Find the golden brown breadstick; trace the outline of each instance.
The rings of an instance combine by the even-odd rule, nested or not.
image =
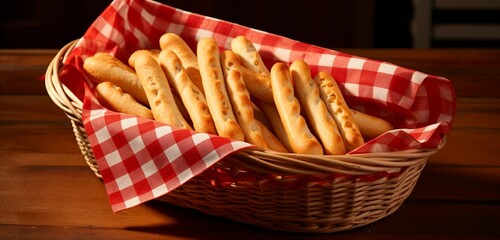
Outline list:
[[[234,115],[226,88],[224,78],[221,67],[219,49],[215,40],[207,37],[199,40],[197,46],[198,63],[200,68],[200,73],[202,77],[202,81],[205,91],[205,95],[209,109],[215,124],[218,134],[218,135],[232,139],[244,141],[244,134]]]
[[[265,74],[256,73],[242,66],[237,64],[237,66],[240,70],[243,76],[246,85],[251,95],[257,98],[270,103],[274,102],[272,95],[272,91],[269,76],[263,75]]]
[[[105,107],[111,110],[124,113],[146,118],[153,119],[152,111],[150,110],[139,103],[128,93],[124,93],[121,88],[117,86],[110,82],[103,82],[96,85],[94,90],[97,100]]]
[[[203,92],[204,92],[201,76],[199,70],[198,61],[196,55],[193,51],[182,38],[178,35],[174,33],[166,33],[160,37],[159,43],[162,50],[173,51],[178,57],[181,61],[185,70],[193,83]]]
[[[265,140],[268,147],[268,149],[279,152],[290,152],[285,146],[270,129],[265,126],[262,122],[258,121],[257,120],[257,124],[261,127],[262,131],[262,134]]]
[[[314,80],[319,87],[320,95],[323,101],[324,101],[329,112],[334,118],[338,126],[344,140],[346,146],[346,150],[350,151],[364,144],[363,138],[359,130],[358,125],[352,116],[350,109],[345,101],[339,88],[334,78],[328,73],[320,71]]]
[[[360,131],[363,136],[369,139],[374,138],[386,132],[394,129],[393,125],[383,119],[363,113],[352,109],[351,110],[352,115],[355,121],[358,125]]]
[[[262,134],[262,130],[254,118],[253,113],[253,108],[251,104],[250,99],[245,93],[243,82],[243,79],[241,79],[241,74],[237,69],[233,69],[225,71],[226,79],[226,85],[228,93],[229,98],[232,104],[233,109],[235,113],[235,116],[243,132],[245,137],[245,141],[263,148],[268,149],[266,142]]]
[[[266,66],[265,66],[259,53],[256,49],[252,42],[247,39],[246,37],[242,36],[238,36],[231,41],[231,47],[232,51],[239,55],[242,59],[242,65],[254,72],[264,74],[265,76],[269,76],[269,71]]]
[[[128,63],[131,68],[135,68],[135,61],[136,57],[140,54],[149,54],[155,58],[157,60],[159,54],[161,50],[157,49],[149,49],[151,50],[144,49],[140,49],[135,51],[129,56]]]
[[[181,114],[188,123],[192,123],[188,112],[186,108],[183,103],[181,98],[176,92],[172,91],[174,100]]]
[[[273,95],[275,104],[291,145],[293,152],[304,154],[315,154],[319,155],[323,154],[323,148],[314,135],[310,131],[305,119],[300,114],[300,105],[294,94],[294,88],[292,82],[292,78],[288,67],[283,63],[275,63],[271,69],[270,77],[272,85]]]
[[[141,54],[146,54],[150,55],[158,62],[159,53],[162,51],[158,49],[144,50],[145,49],[141,50],[137,50],[130,56],[128,61],[130,66],[135,69],[135,59]],[[180,97],[177,92],[173,91],[173,96],[176,104],[183,117],[188,121],[191,120],[189,114]],[[176,89],[172,89],[170,90],[174,90]]]
[[[226,57],[233,65],[236,68],[242,73],[245,83],[246,87],[251,95],[256,98],[268,102],[272,103],[274,102],[272,94],[271,85],[268,75],[257,73],[241,65],[241,57],[231,51],[232,54],[228,54]]]
[[[193,84],[186,72],[179,58],[174,52],[166,50],[162,50],[158,57],[161,66],[165,73],[170,84],[176,91],[179,95],[184,106],[187,106],[186,109],[193,123],[194,130],[201,132],[213,134],[217,134],[213,120],[208,108],[204,94]]]
[[[137,75],[147,95],[154,118],[158,121],[169,125],[187,129],[192,129],[183,117],[176,104],[168,82],[164,73],[157,61],[151,56],[147,54],[139,54],[135,60],[135,64]]]
[[[128,66],[115,57],[107,53],[99,52],[94,55],[85,59],[83,66],[84,70],[92,82],[97,83],[108,81],[121,88],[125,92],[131,95],[139,102],[146,105],[148,104],[148,100],[141,84],[137,77],[136,73]]]
[[[297,60],[292,63],[290,67],[291,75],[294,82],[294,89],[299,101],[316,136],[320,139],[326,154],[336,155],[337,154],[345,154],[346,152],[345,144],[339,131],[337,124],[334,119],[329,113],[325,104],[321,99],[318,87],[311,76],[309,65],[303,60]]]
[[[275,135],[279,140],[287,149],[288,151],[292,152],[293,150],[291,146],[290,142],[285,129],[279,115],[278,110],[277,110],[275,105],[273,104],[262,101],[259,101],[258,104],[269,120],[270,123],[272,127],[272,129]]]
[[[269,146],[265,135],[264,137],[265,126],[259,123],[259,121],[255,119],[254,112],[254,106],[250,98],[250,94],[246,88],[242,75],[238,68],[235,67],[230,56],[236,54],[231,51],[227,50],[221,54],[221,60],[223,72],[225,77],[227,90],[236,118],[242,129],[245,137],[245,141],[260,147],[267,149],[283,151],[284,147],[282,146],[277,149],[273,149],[270,147],[276,147],[276,145]],[[275,138],[273,134],[269,132],[267,136],[269,138]]]
[[[269,120],[266,115],[263,111],[255,102],[260,100],[253,98],[253,99],[251,98],[253,105],[253,110],[255,119],[262,123],[265,126],[269,129],[272,129],[272,126]]]

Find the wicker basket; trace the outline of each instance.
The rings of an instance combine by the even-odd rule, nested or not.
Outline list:
[[[314,156],[291,154],[279,154],[257,150],[241,150],[227,157],[180,187],[157,199],[175,205],[194,209],[207,214],[214,215],[275,230],[294,232],[309,232],[322,233],[342,231],[365,225],[381,219],[397,210],[412,191],[428,158],[439,150],[445,143],[444,137],[439,147],[435,149],[334,156]],[[58,107],[62,109],[71,121],[78,145],[87,163],[97,176],[101,177],[81,119],[82,103],[73,93],[60,82],[59,75],[63,67],[64,60],[75,45],[76,41],[68,44],[60,50],[48,67],[46,75],[46,87],[49,95]]]

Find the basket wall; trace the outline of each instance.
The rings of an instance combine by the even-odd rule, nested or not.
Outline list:
[[[346,230],[362,226],[381,219],[397,210],[412,191],[416,183],[421,170],[425,164],[425,160],[419,164],[411,167],[398,177],[389,179],[383,178],[373,182],[361,182],[358,178],[338,179],[333,181],[316,184],[309,182],[303,182],[301,186],[296,189],[291,189],[282,186],[264,187],[257,182],[234,183],[221,186],[214,184],[213,180],[202,175],[192,179],[177,189],[158,199],[175,205],[195,209],[207,214],[224,217],[237,221],[275,230],[294,232],[305,232],[328,233]]]

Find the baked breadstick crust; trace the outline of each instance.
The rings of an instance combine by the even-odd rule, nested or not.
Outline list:
[[[217,132],[204,95],[194,84],[189,77],[177,55],[172,51],[166,50],[162,50],[158,57],[158,60],[162,68],[165,73],[170,84],[176,91],[182,100],[181,104],[185,106],[193,125],[195,131],[213,134],[216,134]]]
[[[166,77],[158,62],[151,56],[147,54],[140,54],[135,61],[135,68],[139,79],[145,91],[155,120],[173,126],[192,130],[191,126],[187,123],[176,104],[175,100]]]
[[[335,155],[346,153],[345,145],[336,122],[327,109],[325,104],[320,97],[319,88],[311,77],[309,65],[300,59],[292,63],[290,67],[291,75],[294,82],[294,89],[297,97],[306,115],[312,130],[321,142],[326,154]]]
[[[275,63],[271,69],[270,76],[273,92],[274,101],[286,133],[289,139],[290,145],[294,153],[320,155],[324,153],[323,148],[317,139],[311,132],[304,118],[300,115],[301,110],[300,105],[294,94],[294,90],[289,69],[284,63]]]
[[[244,141],[244,134],[234,115],[225,84],[224,76],[222,72],[220,60],[220,55],[218,46],[214,39],[210,38],[203,38],[198,41],[197,50],[198,64],[200,68],[200,72],[202,79],[203,86],[205,90],[205,95],[209,109],[219,136],[221,136],[236,140]]]

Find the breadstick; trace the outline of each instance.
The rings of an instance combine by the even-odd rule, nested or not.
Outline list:
[[[305,119],[300,114],[300,105],[297,99],[295,98],[291,75],[288,67],[283,63],[275,63],[271,69],[270,76],[272,86],[274,101],[283,125],[287,134],[293,152],[304,154],[323,154],[323,148],[316,138],[311,132],[308,127]]]
[[[242,65],[246,67],[254,72],[262,74],[269,77],[269,71],[266,66],[265,66],[259,53],[254,46],[253,43],[243,36],[238,36],[231,41],[231,47],[232,51],[239,55],[242,59]]]
[[[130,66],[135,69],[135,61],[137,57],[141,54],[146,54],[151,55],[158,63],[158,57],[161,50],[157,49],[153,49],[149,50],[141,49],[142,50],[137,50],[130,56],[128,61]],[[182,115],[186,120],[190,120],[190,117],[185,106],[184,105],[180,97],[175,91],[172,91],[175,102],[178,108]],[[176,89],[172,89],[170,90],[174,90]]]
[[[290,142],[285,129],[281,120],[277,109],[275,105],[273,104],[262,101],[259,101],[258,104],[269,120],[270,123],[272,127],[272,129],[275,135],[280,142],[286,147],[288,151],[293,152]]]
[[[226,58],[232,63],[234,67],[238,69],[241,73],[245,82],[246,87],[251,95],[256,98],[268,102],[272,103],[274,102],[272,94],[271,85],[268,75],[257,73],[243,66],[242,65],[240,56],[233,52],[230,52],[233,54],[227,54]]]
[[[226,80],[226,85],[229,97],[237,120],[241,127],[245,137],[245,141],[260,147],[267,149],[283,151],[284,147],[282,146],[277,149],[271,149],[277,145],[275,144],[270,146],[264,135],[265,127],[263,124],[259,124],[259,121],[255,119],[254,112],[254,106],[250,98],[250,94],[246,88],[242,75],[238,68],[235,67],[230,55],[236,55],[232,51],[226,50],[221,55],[221,60],[223,72]],[[276,139],[271,132],[266,132],[268,133],[267,137]]]
[[[272,103],[273,101],[271,85],[269,78],[269,71],[263,62],[260,55],[253,45],[253,43],[243,36],[238,36],[232,40],[231,45],[232,51],[237,54],[238,57],[237,66],[242,73],[245,80],[245,83],[251,95],[259,99]]]
[[[268,147],[268,149],[279,152],[290,152],[285,146],[270,129],[265,126],[262,122],[258,121],[257,120],[257,124],[261,127],[263,136],[266,141],[266,143]]]
[[[262,123],[265,126],[269,129],[272,129],[272,126],[264,111],[254,102],[260,100],[253,98],[253,99],[251,98],[253,105],[253,110],[255,119]]]
[[[136,73],[128,66],[115,57],[107,53],[99,52],[94,55],[85,59],[83,66],[84,70],[92,82],[97,83],[108,81],[121,88],[125,92],[131,95],[139,102],[146,105],[148,104],[148,100],[141,84],[137,77]]]
[[[197,87],[199,89],[204,92],[201,76],[199,71],[199,67],[198,62],[196,55],[193,51],[182,38],[178,35],[174,33],[166,33],[160,37],[159,43],[162,50],[169,50],[174,52],[178,57],[180,59],[185,70],[191,80]]]
[[[159,54],[161,50],[157,49],[149,49],[151,50],[144,49],[140,49],[135,51],[129,56],[128,63],[131,68],[135,68],[135,60],[139,54],[149,54],[155,58],[157,60]]]
[[[351,109],[352,116],[357,124],[362,135],[367,138],[370,139],[374,138],[386,132],[394,129],[393,125],[383,119],[363,113],[355,110]]]
[[[336,155],[337,154],[345,154],[346,152],[345,144],[339,131],[337,124],[328,111],[325,103],[321,100],[318,86],[311,77],[309,65],[305,62],[301,60],[297,60],[292,63],[290,67],[291,75],[294,82],[294,89],[299,101],[301,104],[308,119],[313,131],[320,140],[324,148],[326,154]]]
[[[339,88],[334,78],[328,73],[320,71],[314,80],[319,87],[320,95],[326,106],[329,112],[334,118],[338,126],[346,145],[346,150],[350,151],[364,144],[364,141],[357,124],[352,115],[350,109],[345,101]]]
[[[182,101],[181,97],[177,94],[175,93],[177,92],[172,91],[172,94],[175,102],[181,114],[184,118],[186,121],[190,122],[191,120],[188,112],[187,109]]]
[[[158,49],[145,50],[143,49],[141,50],[137,50],[130,56],[128,61],[130,66],[135,69],[135,60],[139,54],[146,54],[150,55],[158,62],[159,53],[162,51]],[[174,90],[176,89],[170,89],[173,90],[173,96],[177,106],[182,115],[186,120],[190,120],[190,118],[189,114],[180,97],[176,91]]]
[[[242,130],[238,123],[231,107],[231,103],[226,88],[224,78],[221,67],[219,49],[217,44],[213,38],[203,38],[198,41],[197,48],[198,63],[200,68],[200,73],[202,77],[202,81],[205,91],[205,95],[209,109],[215,124],[219,136],[226,137],[231,139],[244,141],[244,135]]]
[[[135,61],[135,68],[139,79],[147,95],[154,118],[158,121],[169,125],[186,129],[192,129],[183,117],[177,106],[165,75],[157,61],[151,56],[147,54],[139,54]]]
[[[121,88],[117,86],[110,82],[103,82],[96,85],[94,90],[97,100],[105,107],[111,110],[115,111],[129,114],[150,119],[154,119],[151,110],[150,110],[139,103],[129,94],[123,92]]]
[[[270,103],[274,102],[272,95],[272,91],[269,76],[262,74],[256,73],[240,65],[237,66],[240,70],[243,76],[246,85],[251,95],[257,98]]]
[[[189,106],[186,108],[193,123],[193,127],[195,131],[213,134],[217,134],[213,120],[208,108],[205,97],[201,91],[196,87],[190,79],[177,55],[173,51],[162,50],[158,57],[159,62],[162,68],[165,73],[170,84],[176,91],[180,97],[184,106]]]

